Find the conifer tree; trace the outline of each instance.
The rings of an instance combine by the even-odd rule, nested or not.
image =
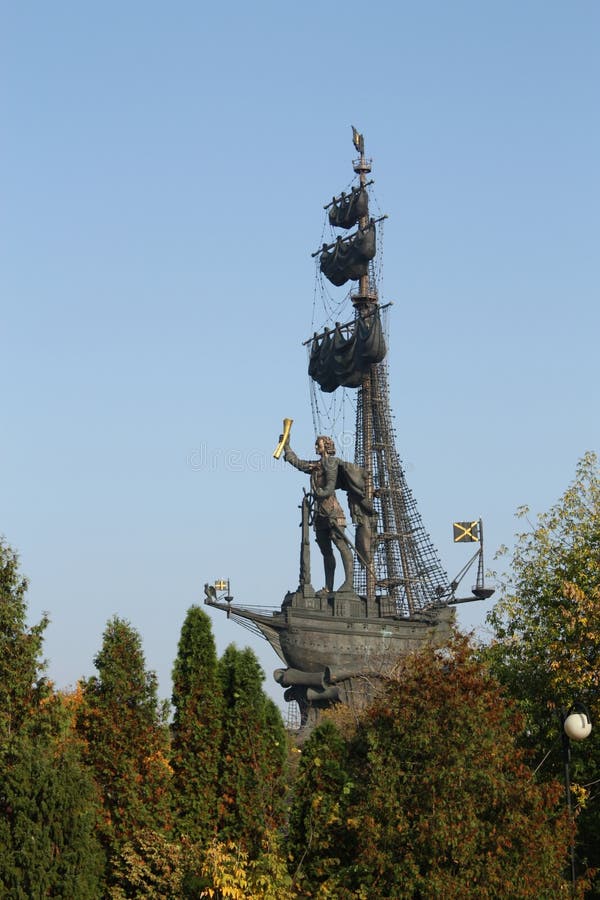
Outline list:
[[[316,885],[322,886],[338,869],[342,860],[346,863],[354,851],[354,841],[349,848],[345,843],[345,810],[353,785],[348,772],[348,745],[332,721],[325,719],[312,733],[303,746],[301,758],[292,792],[293,796],[289,819],[288,847],[291,870],[295,873],[298,886],[304,885],[309,891]]]
[[[72,731],[72,716],[63,697],[53,692],[41,675],[43,668],[41,658],[43,635],[47,622],[45,615],[39,624],[30,628],[26,626],[27,607],[25,597],[28,582],[19,572],[17,556],[4,541],[0,541],[0,849],[0,896],[15,899],[46,896],[76,900],[91,900],[99,895],[100,849],[94,834],[97,812],[93,782],[81,762],[80,749]]]
[[[100,894],[104,857],[95,832],[99,811],[94,781],[82,761],[79,743],[72,728],[72,716],[64,699],[59,693],[48,697],[5,746],[2,756],[2,788],[0,795],[0,897],[23,898],[49,896],[66,900],[95,900]]]
[[[215,835],[217,822],[217,785],[222,728],[222,711],[221,686],[217,671],[217,656],[209,617],[197,606],[191,606],[182,627],[177,656],[173,670],[173,688],[172,701],[174,708],[171,760],[173,775],[172,783],[176,829],[194,842],[206,843]]]
[[[107,624],[101,649],[94,661],[99,674],[81,682],[81,702],[77,715],[77,728],[85,742],[85,757],[92,769],[100,792],[104,821],[100,833],[104,845],[112,856],[141,829],[169,830],[170,826],[169,803],[170,768],[167,760],[168,738],[165,707],[158,700],[156,675],[145,668],[145,660],[139,635],[128,622],[114,616]]]
[[[265,702],[264,723],[261,743],[265,761],[265,777],[263,784],[262,802],[264,806],[267,837],[279,830],[287,820],[288,811],[287,798],[289,787],[289,769],[288,765],[289,749],[288,737],[280,710],[276,703],[263,692]]]
[[[224,700],[223,733],[219,779],[219,829],[221,838],[239,841],[252,858],[258,856],[263,840],[282,823],[285,785],[286,736],[280,713],[275,705],[262,691],[263,673],[253,652],[248,647],[240,651],[233,645],[229,645],[219,663],[219,670]]]
[[[41,658],[43,634],[48,623],[48,618],[44,615],[39,623],[30,628],[26,626],[27,608],[25,597],[28,585],[27,579],[20,574],[17,554],[0,537],[0,742],[17,731],[45,690],[44,682],[41,676],[44,667]]]

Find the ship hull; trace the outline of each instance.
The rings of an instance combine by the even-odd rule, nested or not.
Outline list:
[[[208,602],[211,606],[226,610],[229,617],[249,623],[266,638],[282,661],[292,668],[307,673],[322,672],[326,669],[349,672],[354,674],[382,672],[389,668],[395,660],[416,650],[428,643],[442,644],[450,633],[454,617],[454,610],[447,606],[430,609],[410,618],[344,615],[348,605],[344,599],[322,610],[299,608],[295,605],[284,603],[283,608],[269,616],[241,606],[226,606],[218,601]]]
[[[355,672],[371,673],[383,671],[397,659],[419,649],[426,643],[432,642],[441,643],[449,634],[453,611],[446,607],[433,617],[422,619],[393,619],[389,618],[361,619],[346,617],[327,618],[315,616],[308,611],[296,610],[288,616],[287,627],[279,633],[279,639],[283,657],[289,666],[308,672],[315,672],[330,668]]]

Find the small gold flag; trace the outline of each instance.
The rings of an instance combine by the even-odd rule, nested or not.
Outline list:
[[[228,581],[226,580],[219,580],[215,581],[215,588],[220,591],[227,590],[228,588]]]

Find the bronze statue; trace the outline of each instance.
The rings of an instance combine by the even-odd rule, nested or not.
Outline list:
[[[311,488],[315,504],[313,521],[316,539],[323,556],[325,575],[325,590],[329,593],[333,593],[334,577],[336,564],[332,544],[336,547],[341,557],[344,570],[344,581],[338,590],[342,592],[353,592],[353,555],[344,532],[346,521],[344,513],[335,493],[340,461],[335,455],[335,446],[333,440],[326,436],[317,436],[315,450],[321,459],[310,461],[299,459],[286,441],[284,448],[284,458],[289,464],[311,476]]]

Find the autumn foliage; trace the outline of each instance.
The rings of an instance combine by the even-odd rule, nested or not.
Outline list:
[[[600,635],[600,475],[596,454],[588,453],[580,460],[572,483],[550,510],[532,519],[526,506],[517,511],[519,520],[523,525],[511,554],[503,554],[509,561],[502,585],[502,598],[489,616],[495,640],[481,652],[495,675],[518,701],[527,721],[523,744],[531,749],[540,780],[562,775],[563,764],[560,735],[560,715],[578,701],[588,705],[595,728],[582,746],[571,745],[571,770],[577,837],[575,845],[577,877],[600,870],[600,792],[597,785],[600,762]],[[588,890],[589,896],[600,896],[599,885]]]
[[[146,666],[140,635],[130,623],[116,616],[108,622],[94,661],[97,670],[71,693],[59,692],[45,679],[42,655],[46,619],[27,625],[26,583],[13,550],[0,541],[0,897],[54,897],[66,900],[121,900],[187,898],[357,900],[419,898],[548,898],[597,895],[593,870],[600,868],[599,729],[572,754],[574,821],[565,814],[559,712],[575,700],[585,700],[598,722],[600,677],[600,484],[595,456],[586,454],[562,499],[533,523],[519,534],[490,622],[495,639],[485,648],[456,633],[444,648],[427,648],[400,661],[393,673],[371,686],[372,705],[352,717],[334,709],[302,744],[284,728],[280,712],[263,690],[264,675],[253,652],[230,645],[218,659],[208,615],[193,605],[185,616],[173,669],[172,708],[159,698],[156,676]],[[569,885],[568,849],[574,838],[577,884]]]
[[[299,884],[320,882],[322,896],[400,898],[424,897],[533,898],[558,896],[565,885],[562,873],[567,843],[567,827],[559,784],[538,785],[523,753],[516,745],[522,722],[493,679],[488,676],[465,638],[457,637],[440,652],[430,648],[401,661],[393,675],[384,683],[380,696],[364,714],[346,747],[331,723],[317,730],[304,751],[299,780],[307,792],[298,794],[291,818],[300,837],[299,818],[308,836],[303,849],[295,852]]]

